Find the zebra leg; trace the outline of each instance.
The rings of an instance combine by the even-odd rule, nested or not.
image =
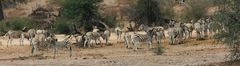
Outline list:
[[[24,38],[20,38],[20,46],[23,46]]]
[[[10,45],[14,44],[13,43],[13,39],[10,39]]]
[[[85,49],[87,44],[90,49],[90,44],[89,46],[90,42],[89,38],[85,38],[84,45]]]
[[[152,47],[152,39],[150,37],[148,41],[147,40],[148,44],[148,48],[151,49]]]
[[[177,38],[176,37],[178,36],[174,37],[174,36],[170,39],[172,39],[172,45],[176,43],[177,42]]]
[[[134,46],[134,51],[137,51],[138,45],[138,41],[136,39],[132,39],[132,42]]]
[[[106,40],[106,45],[108,45],[108,37],[106,37],[106,39],[105,42]]]
[[[8,39],[7,44],[7,48],[10,41],[10,39]]]
[[[117,32],[117,44],[119,41],[119,34]]]
[[[93,42],[90,42],[93,40],[88,40],[87,44],[89,49],[91,46],[92,44],[93,46]]]
[[[32,38],[29,39],[30,43],[30,46],[32,46]]]
[[[200,40],[201,36],[201,34],[199,30],[197,33],[197,40]]]
[[[72,57],[72,48],[69,44],[69,47],[70,57]]]
[[[37,49],[37,44],[33,44],[32,46],[32,50],[31,51],[32,55],[34,55]]]
[[[54,60],[57,53],[57,48],[55,44],[54,53],[54,58],[53,56]]]
[[[124,37],[125,43],[125,47],[128,48],[129,48],[129,41],[128,37]]]
[[[169,44],[172,45],[173,43],[172,36],[170,36],[169,39]]]

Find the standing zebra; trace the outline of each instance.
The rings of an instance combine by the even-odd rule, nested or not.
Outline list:
[[[109,39],[111,34],[109,30],[105,30],[102,36],[102,37],[105,41],[106,45],[110,44],[109,43]]]
[[[152,42],[153,36],[154,28],[148,28],[146,29],[145,27],[145,30],[149,30],[143,33],[141,32],[134,32],[136,31],[133,32],[127,31],[124,33],[124,37],[125,43],[126,48],[129,48],[129,45],[132,44],[133,44],[133,48],[136,52],[138,47],[138,46],[140,42],[146,42],[148,46],[149,49],[152,48]]]
[[[176,38],[178,34],[177,33],[175,29],[175,27],[169,27],[168,30],[169,43],[171,45],[172,45],[176,43]]]
[[[193,24],[191,23],[185,23],[185,25],[188,29],[189,30],[189,34],[188,38],[191,37],[192,37],[192,33],[194,28],[193,29]]]
[[[197,20],[199,21],[194,24],[194,29],[196,30],[197,36],[197,40],[203,39],[202,38],[202,27],[200,21],[201,20]]]
[[[30,45],[34,44],[33,43],[33,41],[32,41],[35,36],[36,32],[36,30],[34,29],[30,29],[30,31],[29,29],[27,33],[29,37],[28,40],[30,41]]]
[[[44,41],[45,43],[45,37],[47,37],[43,34],[38,32],[34,35],[36,36],[32,39],[32,48],[31,53],[34,55],[37,50],[40,44],[41,45]]]
[[[117,36],[117,43],[120,41],[122,33],[122,31],[120,27],[116,27],[115,30],[115,32]]]
[[[23,36],[25,36],[24,32],[20,31],[10,30],[5,34],[5,38],[6,36],[8,40],[7,41],[7,48],[9,43],[11,46],[13,43],[13,39],[16,38],[20,38],[20,46],[24,45],[23,44],[23,41],[25,37]]]
[[[95,27],[92,32],[88,32],[84,35],[85,41],[84,42],[84,46],[85,48],[87,44],[89,48],[91,43],[92,45],[91,41],[94,40],[95,42],[95,46],[97,44],[97,40],[98,42],[99,40],[101,45],[100,37],[101,37],[100,33],[97,32],[100,30]]]
[[[155,35],[156,39],[156,40],[158,44],[161,44],[161,41],[164,36],[165,38],[164,29],[165,28],[161,27],[159,28],[155,28],[155,32],[154,30],[156,37]]]

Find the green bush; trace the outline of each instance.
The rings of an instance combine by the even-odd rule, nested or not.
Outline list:
[[[0,36],[2,36],[8,31],[8,27],[6,26],[6,22],[2,21],[0,23]]]
[[[34,22],[30,19],[26,18],[22,18],[19,17],[15,18],[14,18],[8,21],[7,20],[6,27],[7,27],[12,30],[20,30],[24,28],[24,27],[29,28],[34,28],[36,24],[34,24]]]
[[[65,19],[63,19],[59,18],[58,20],[57,18],[57,22],[56,20],[54,31],[57,33],[63,34],[67,34],[71,31],[69,27],[70,23],[71,22],[69,22]]]

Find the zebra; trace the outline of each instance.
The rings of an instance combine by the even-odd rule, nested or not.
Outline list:
[[[89,48],[91,43],[90,43],[93,39],[95,42],[95,44],[97,44],[97,40],[98,42],[99,40],[101,45],[100,37],[101,37],[100,33],[98,33],[99,29],[95,28],[94,28],[92,32],[88,32],[84,35],[85,41],[84,42],[84,46],[85,48],[87,44]]]
[[[168,31],[168,33],[169,37],[168,35],[169,39],[169,43],[170,45],[177,44],[181,43],[183,41],[184,37],[184,35],[187,36],[185,35],[189,32],[188,31],[184,25],[184,24],[180,22],[178,23],[173,22],[175,21],[170,21]]]
[[[186,25],[184,22],[181,27],[183,29],[183,33],[184,37],[185,40],[189,38],[191,34],[192,28],[191,30],[191,26],[190,28],[187,26]]]
[[[141,34],[134,32],[134,35],[131,36],[132,42],[134,46],[134,49],[136,52],[139,44],[139,42],[147,42],[147,45],[150,50],[152,47],[152,43],[153,39],[152,41],[153,37],[154,28],[146,32],[146,34]]]
[[[115,32],[117,36],[117,44],[121,38],[122,32],[121,28],[120,27],[116,27],[115,30]]]
[[[202,33],[203,29],[201,23],[201,21],[199,19],[198,22],[194,23],[194,28],[197,34],[197,40],[199,40],[203,38]]]
[[[182,42],[184,38],[184,28],[182,27],[184,27],[183,23],[179,22],[181,23],[176,23],[174,27],[174,30],[177,32],[174,34],[178,34],[176,36],[176,38],[178,44]]]
[[[164,29],[163,27],[156,27],[154,33],[155,31],[155,37],[158,44],[161,44],[161,41],[164,36],[165,38]]]
[[[101,36],[103,39],[103,41],[104,39],[107,46],[109,43],[109,39],[111,34],[109,30],[105,30],[102,34],[102,36]]]
[[[131,32],[126,31],[125,33],[124,31],[124,36],[125,46],[126,48],[130,48],[129,45],[131,41],[131,36],[134,34]]]
[[[29,29],[27,33],[29,37],[28,39],[30,42],[30,46],[34,43],[32,41],[35,36],[36,32],[36,30],[34,29],[30,29],[30,31]]]
[[[69,57],[72,57],[72,48],[71,44],[68,39],[66,39],[62,41],[58,41],[54,34],[52,34],[48,37],[47,37],[46,41],[48,44],[49,45],[53,46],[51,47],[54,48],[54,59],[57,53],[58,53],[58,49],[62,49],[65,48],[69,50]]]
[[[48,37],[45,39],[46,36],[45,35],[41,33],[37,33],[33,39],[33,43],[31,53],[33,56],[37,50],[41,48],[41,49],[45,48],[49,49],[47,48],[53,48],[54,50],[54,57],[52,58],[56,58],[55,57],[58,52],[58,49],[61,48],[65,48],[69,49],[70,55],[71,58],[72,54],[72,50],[71,43],[66,39],[63,41],[58,41],[54,34],[50,34],[49,37]],[[44,44],[45,44],[45,46],[40,46]]]
[[[169,27],[168,30],[169,43],[171,45],[172,45],[176,43],[176,38],[178,34],[177,33],[175,29],[175,27]]]
[[[23,42],[25,37],[25,33],[22,31],[10,30],[3,36],[7,37],[7,48],[9,43],[11,46],[13,43],[13,39],[16,38],[20,38],[20,46],[23,46]]]
[[[194,28],[193,29],[193,24],[191,23],[185,23],[185,25],[188,29],[189,33],[188,38],[191,37],[192,37],[192,33]]]
[[[148,46],[149,49],[152,48],[152,40],[153,36],[154,28],[147,28],[149,29],[144,28],[147,30],[149,30],[143,33],[139,32],[141,33],[137,32],[133,31],[135,32],[126,31],[124,34],[125,46],[127,48],[129,48],[129,45],[132,44],[133,44],[133,48],[136,52],[138,47],[138,46],[140,42],[146,42]]]
[[[40,49],[39,45],[45,42],[45,37],[47,37],[43,34],[38,32],[34,35],[36,36],[32,39],[32,44],[31,48],[32,46],[31,54],[33,54],[33,56],[39,47]]]
[[[201,23],[202,32],[202,36],[203,38],[209,36],[207,34],[208,30],[207,32],[208,28],[207,23],[204,19],[201,19],[200,23]]]

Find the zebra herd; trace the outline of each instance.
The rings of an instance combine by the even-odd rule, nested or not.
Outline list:
[[[133,50],[137,51],[140,44],[143,43],[147,44],[147,48],[149,49],[153,48],[152,46],[154,41],[158,42],[156,43],[158,44],[162,44],[162,39],[168,37],[169,43],[171,45],[179,44],[183,43],[183,41],[193,37],[192,33],[195,31],[196,35],[196,39],[199,40],[209,37],[213,37],[211,36],[216,33],[217,30],[212,30],[211,23],[210,19],[208,18],[206,19],[201,19],[195,22],[193,20],[189,23],[184,23],[171,20],[170,21],[167,28],[166,27],[158,26],[150,27],[146,25],[141,25],[138,31],[134,31],[126,30],[122,28],[118,27],[115,28],[114,31],[117,36],[117,43],[119,43],[123,38],[125,45],[126,48],[133,48]],[[26,32],[20,31],[15,31],[11,30],[6,33],[5,35],[8,39],[7,46],[12,44],[14,38],[20,38],[20,46],[23,46],[23,39],[26,38],[28,39],[32,48],[32,54],[35,54],[36,51],[42,48],[53,48],[54,50],[54,58],[58,48],[65,48],[69,49],[70,57],[72,56],[72,48],[71,44],[73,44],[69,39],[65,39],[62,41],[58,41],[54,33],[52,33],[47,30],[41,30],[31,29]],[[87,32],[82,35],[80,40],[78,39],[85,48],[89,47],[96,47],[97,44],[100,44],[101,47],[110,44],[109,41],[111,34],[112,31],[108,29],[104,30],[105,31],[100,32],[96,25],[92,31]],[[105,44],[100,41],[104,39],[105,43]]]
[[[220,30],[215,30],[211,28],[215,28],[211,25],[214,23],[210,21],[210,18],[205,18],[207,19],[203,19],[197,20],[197,22],[192,21],[188,23],[179,22],[173,21],[175,20],[170,20],[170,21],[167,28],[163,28],[162,26],[148,27],[150,26],[144,25],[142,23],[141,27],[138,28],[140,29],[144,29],[141,31],[132,31],[124,30],[119,27],[115,28],[115,31],[117,36],[117,40],[119,40],[121,36],[121,33],[123,33],[124,37],[125,46],[126,48],[130,48],[130,46],[132,43],[134,51],[135,50],[137,50],[138,46],[140,43],[141,42],[146,42],[145,44],[149,45],[148,46],[148,48],[152,48],[152,43],[154,39],[154,37],[158,44],[161,44],[161,39],[162,41],[165,36],[165,32],[167,33],[169,42],[170,45],[181,44],[184,42],[182,41],[189,39],[193,37],[193,33],[195,30],[196,36],[196,40],[201,40],[209,38],[213,38],[211,37]]]

